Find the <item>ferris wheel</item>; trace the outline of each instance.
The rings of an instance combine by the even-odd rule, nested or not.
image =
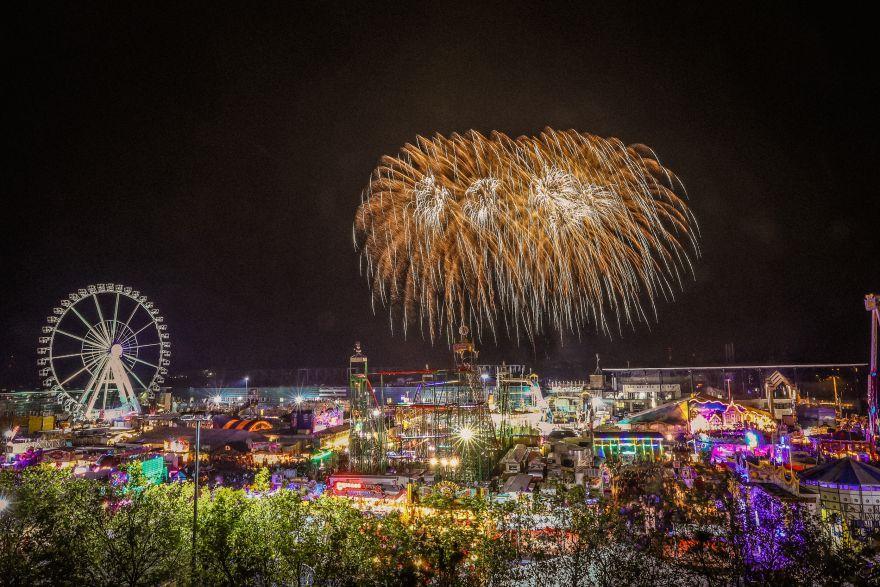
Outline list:
[[[44,386],[56,394],[56,398],[73,418],[79,420],[111,419],[115,416],[141,412],[138,394],[158,392],[170,363],[170,343],[166,325],[157,308],[137,290],[117,284],[96,284],[72,293],[55,308],[43,327],[37,350],[39,371]]]

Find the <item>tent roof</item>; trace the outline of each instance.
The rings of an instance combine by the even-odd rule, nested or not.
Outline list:
[[[688,409],[685,402],[692,401],[698,403],[719,403],[719,409],[726,408],[727,403],[715,397],[701,393],[697,393],[692,397],[684,397],[662,405],[635,413],[622,420],[620,424],[626,425],[650,423],[660,423],[686,426],[688,419]],[[749,406],[738,404],[734,401],[735,405],[747,412],[766,414],[769,418],[769,413]]]
[[[871,486],[880,488],[880,469],[851,458],[842,458],[809,469],[800,474],[800,480],[805,483],[826,485]]]

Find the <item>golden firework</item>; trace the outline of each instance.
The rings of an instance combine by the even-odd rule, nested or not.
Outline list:
[[[433,340],[444,332],[451,339],[458,324],[468,324],[481,336],[485,328],[531,338],[549,328],[579,332],[587,322],[609,334],[612,326],[648,319],[643,307],[646,301],[654,311],[657,297],[670,297],[690,267],[689,250],[698,255],[696,222],[680,195],[685,190],[676,176],[661,165],[650,148],[582,133],[547,129],[537,137],[510,138],[496,131],[488,137],[474,131],[449,137],[419,138],[395,157],[385,156],[373,173],[355,218],[354,237],[375,301],[391,309],[392,325],[398,314],[404,330],[414,322]]]

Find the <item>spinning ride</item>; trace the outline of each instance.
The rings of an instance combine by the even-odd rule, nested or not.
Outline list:
[[[170,343],[166,325],[157,308],[140,292],[129,287],[115,284],[96,284],[72,293],[55,308],[43,327],[37,351],[43,385],[55,393],[57,399],[75,420],[106,420],[142,411],[138,395],[151,396],[164,380],[170,360]]]

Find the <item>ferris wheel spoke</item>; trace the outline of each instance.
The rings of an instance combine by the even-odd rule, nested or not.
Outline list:
[[[107,353],[107,346],[101,344],[97,344],[93,342],[83,344],[83,352],[87,352],[91,353],[94,352]]]
[[[137,363],[140,363],[155,369],[158,369],[158,366],[133,356],[129,355],[125,354],[127,355],[123,355],[125,358]]]
[[[144,390],[146,390],[149,388],[141,380],[136,374],[133,369],[126,365],[124,361],[120,361],[125,370],[139,383]]]
[[[97,349],[102,348],[95,344],[94,340],[87,340],[87,339],[60,329],[61,328],[56,328],[54,331],[58,333],[80,341],[92,347]]]
[[[155,342],[157,343],[151,343],[131,346],[126,348],[126,353],[128,353],[133,350],[150,347],[159,346],[163,343],[159,342]]]
[[[84,356],[89,356],[90,361],[92,355],[104,354],[104,351],[99,349],[100,350],[88,351],[81,353],[72,353],[63,355],[51,356],[52,360],[62,359],[75,357],[80,358]]]
[[[90,369],[107,358],[108,355],[104,352],[98,353],[89,353],[92,357],[82,360],[85,366]]]
[[[100,344],[109,344],[106,340],[102,339],[101,335],[95,330],[94,326],[89,323],[76,309],[75,306],[71,306],[70,308],[73,313],[80,319],[87,328],[89,332],[86,334],[91,334],[97,339]]]
[[[129,325],[135,314],[140,306],[140,305],[135,299],[135,305],[131,313],[125,323],[122,329],[124,333],[125,329],[130,328]]]
[[[88,366],[84,365],[84,366],[59,384],[62,387],[81,374],[89,370]]]
[[[109,331],[106,326],[101,308],[98,300],[97,293],[92,294],[92,295],[99,319],[99,325],[109,345],[112,341],[112,339]]]
[[[115,298],[114,312],[112,326],[111,340],[114,341],[118,330],[118,311],[119,307],[120,295],[117,291]]]
[[[106,359],[106,355],[101,354],[99,355],[87,358],[83,358],[83,367],[65,380],[58,384],[62,387],[85,371],[89,371],[91,373],[94,368],[102,364],[102,361]]]
[[[88,357],[90,360],[96,356],[102,356],[107,354],[104,349],[99,349],[95,350],[86,350],[81,353],[81,355]]]
[[[109,345],[109,343],[105,343],[103,340],[99,340],[96,338],[97,333],[93,335],[91,332],[86,334],[86,338],[91,340],[91,346],[98,348],[102,348],[106,349]]]
[[[120,342],[123,346],[129,341],[136,338],[137,335],[150,326],[155,324],[151,321],[146,324],[138,330],[132,333]]]
[[[103,379],[105,375],[106,365],[109,357],[105,355],[102,360],[99,359],[98,363],[94,366],[98,367],[93,371],[90,379],[84,389],[87,393],[84,393],[81,399],[84,402],[89,394],[88,392],[94,389],[95,384],[99,379]]]

